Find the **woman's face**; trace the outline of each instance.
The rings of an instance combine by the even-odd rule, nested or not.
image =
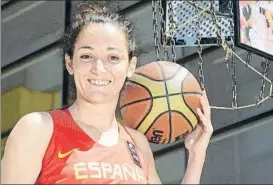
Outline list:
[[[117,99],[127,77],[131,77],[134,72],[137,60],[135,56],[129,62],[128,53],[128,42],[125,33],[118,27],[112,24],[92,23],[84,28],[79,34],[75,44],[72,61],[69,56],[65,56],[66,62],[66,66],[70,74],[73,74],[77,91],[77,98],[82,98],[91,103],[102,103]]]

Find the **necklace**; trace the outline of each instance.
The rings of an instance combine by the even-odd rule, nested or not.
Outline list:
[[[83,127],[89,130],[90,129],[95,129],[99,131],[101,133],[110,131],[110,130],[119,128],[117,121],[114,121],[114,123],[112,123],[110,127],[106,129],[98,127],[92,126],[94,125],[85,124],[84,122],[80,121],[77,122],[79,126]]]
[[[88,130],[91,128],[91,129],[95,129],[99,131],[100,135],[96,140],[97,140],[100,145],[107,147],[113,146],[117,144],[118,144],[119,140],[119,126],[117,122],[115,121],[111,126],[110,128],[106,129],[102,129],[99,127],[95,127],[91,125],[85,124],[81,122],[79,122],[80,127],[84,130],[85,127],[87,131]],[[90,137],[92,137],[91,135]]]

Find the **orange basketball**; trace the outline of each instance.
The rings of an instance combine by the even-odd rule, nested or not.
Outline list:
[[[126,83],[124,88],[121,93],[119,104],[122,120],[124,125],[138,130],[145,134],[150,143],[165,144],[175,142],[183,137],[186,133],[190,133],[195,128],[199,121],[197,114],[197,108],[201,108],[200,99],[201,93],[201,89],[199,84],[195,77],[185,68],[173,62],[161,61],[156,61],[144,65],[137,69],[135,73]]]

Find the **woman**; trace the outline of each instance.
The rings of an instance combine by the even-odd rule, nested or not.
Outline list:
[[[116,121],[115,112],[120,92],[127,77],[131,77],[135,70],[137,61],[134,37],[131,23],[117,15],[104,9],[92,9],[85,6],[78,14],[71,30],[66,33],[64,47],[66,66],[69,73],[74,76],[77,99],[69,108],[47,112],[35,112],[26,115],[19,120],[10,135],[6,145],[5,152],[2,162],[2,183],[39,184],[74,184],[107,184],[111,183],[122,184],[162,184],[156,171],[152,152],[146,137],[138,131],[123,126]],[[182,183],[189,184],[195,184],[199,183],[209,141],[213,130],[210,119],[210,109],[205,92],[201,100],[204,114],[199,110],[198,114],[202,123],[185,139],[185,145],[189,152],[188,166]]]

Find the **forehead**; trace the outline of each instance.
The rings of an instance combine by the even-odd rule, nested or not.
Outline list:
[[[127,48],[127,40],[124,31],[117,26],[113,24],[107,23],[108,24],[97,23],[94,23],[90,24],[81,31],[79,35],[76,44],[76,48],[77,46],[79,47],[83,45],[91,45],[95,47],[109,47],[114,46],[123,49]]]

